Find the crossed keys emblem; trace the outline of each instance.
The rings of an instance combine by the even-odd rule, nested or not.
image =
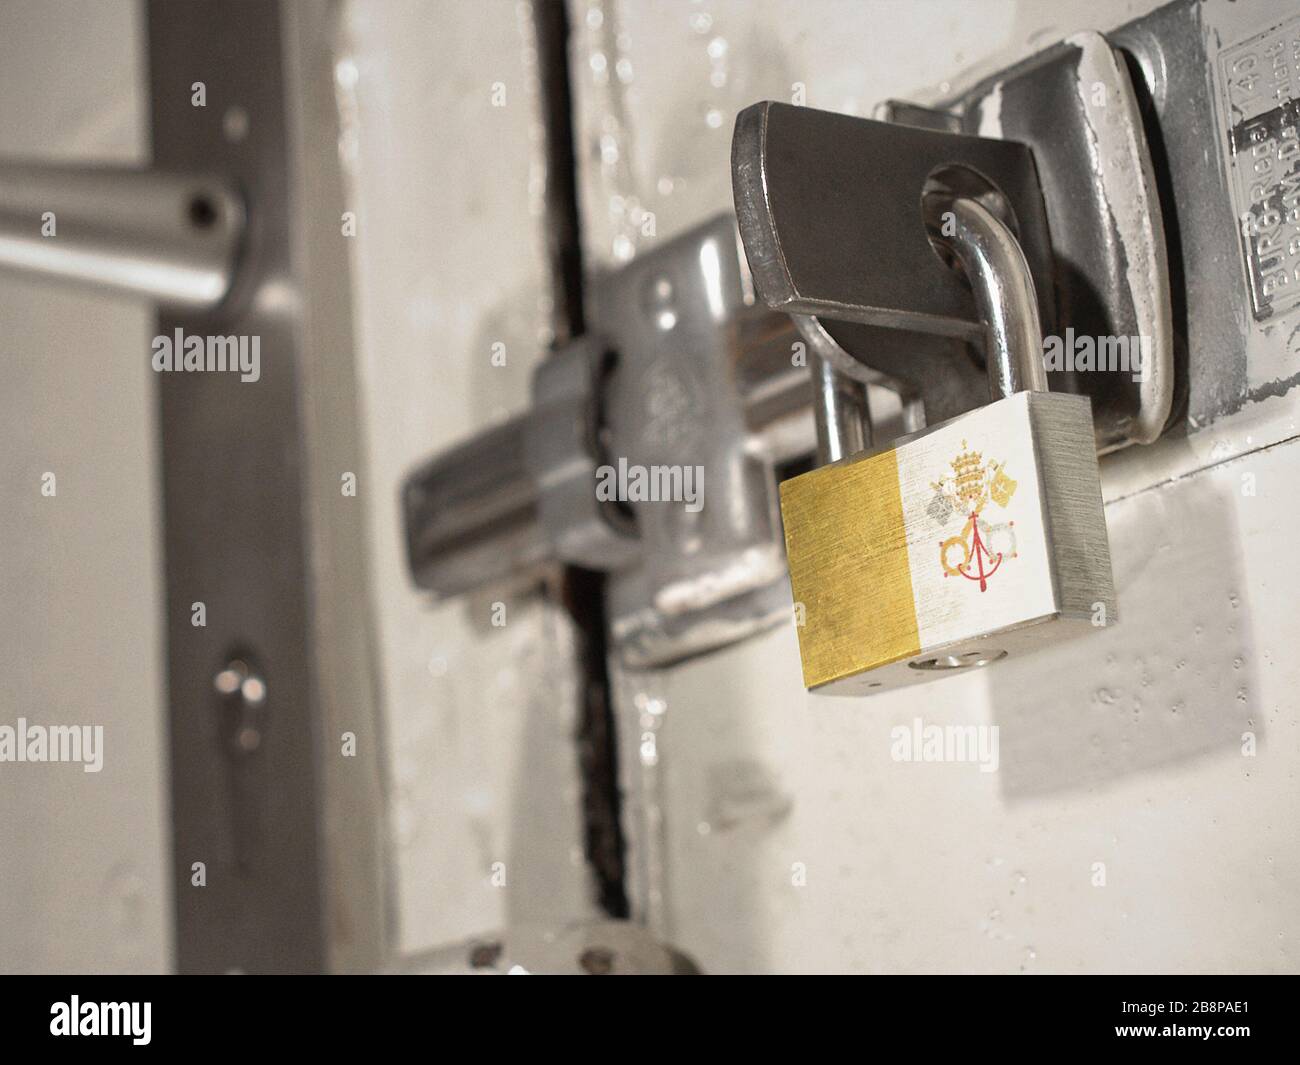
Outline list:
[[[928,509],[929,516],[939,525],[946,525],[954,512],[966,518],[961,532],[940,542],[940,561],[945,577],[958,576],[978,583],[981,593],[987,589],[989,579],[999,570],[1005,559],[1017,557],[1014,522],[990,523],[981,517],[981,512],[990,500],[1003,509],[1008,505],[1017,488],[1017,482],[1006,474],[1003,463],[992,461],[985,463],[980,453],[970,451],[964,439],[961,452],[950,464],[953,473],[932,484],[935,495]]]

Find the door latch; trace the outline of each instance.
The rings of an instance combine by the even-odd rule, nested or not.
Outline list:
[[[985,389],[978,344],[980,329],[970,294],[933,253],[919,224],[923,196],[938,189],[982,198],[989,191],[1005,205],[1032,272],[1044,331],[1060,341],[1061,363],[1049,371],[1050,388],[1092,397],[1099,454],[1155,440],[1167,426],[1173,405],[1174,367],[1169,265],[1153,164],[1137,94],[1123,59],[1101,33],[1078,34],[979,84],[939,109],[887,101],[875,121],[772,102],[755,104],[738,115],[733,143],[733,185],[740,228],[759,296],[771,307],[815,317],[830,338],[855,360],[920,395],[927,422],[943,421],[982,404]],[[1075,338],[1089,341],[1089,357],[1074,359]],[[913,346],[900,346],[890,332],[907,331]]]
[[[717,217],[590,283],[591,330],[537,365],[530,410],[433,459],[409,477],[403,492],[411,572],[418,585],[446,596],[562,562],[606,571],[611,640],[624,662],[632,666],[662,665],[723,646],[788,618],[790,601],[777,505],[777,469],[808,459],[814,448],[806,369],[791,362],[791,349],[800,339],[788,317],[757,305],[732,216]]]
[[[1082,595],[1115,616],[1096,468],[1096,455],[1156,438],[1170,419],[1174,384],[1169,273],[1151,160],[1135,91],[1122,59],[1100,34],[1082,34],[989,79],[939,109],[889,102],[874,121],[775,103],[758,103],[738,116],[731,163],[737,215],[716,218],[591,282],[592,330],[537,367],[529,411],[426,463],[407,480],[404,499],[410,565],[416,584],[444,595],[561,562],[607,571],[611,642],[627,666],[663,665],[725,645],[786,619],[791,608],[784,543],[798,579],[804,528],[791,526],[801,489],[791,480],[782,535],[776,484],[820,462],[844,461],[906,433],[890,452],[905,457],[948,442],[946,424],[961,415],[1006,421],[1007,438],[967,453],[960,440],[944,463],[965,458],[995,501],[1016,480],[1026,515],[1077,503],[1060,485],[1060,436],[1087,427],[1085,544],[1053,542],[1034,566],[1003,545],[1031,540],[1026,524],[1013,536],[954,488],[950,505],[967,511],[948,551],[939,572],[955,569],[964,592],[970,563],[1007,566],[974,591],[988,605],[1033,569],[1039,615],[1077,618]],[[1057,332],[1133,341],[1138,360],[1129,373],[1090,373],[1076,365],[1048,366],[1047,389],[1018,393],[985,409],[990,380],[1012,364],[986,346],[980,292],[947,263],[926,203],[974,203],[1004,226],[1023,260],[1037,355]],[[959,631],[896,649],[899,662],[933,651],[934,669],[973,653],[967,643],[1013,624],[990,616]],[[891,428],[872,427],[869,385],[897,392],[902,412]],[[1065,598],[1047,588],[1066,571],[1056,549],[1089,558],[1087,573]],[[848,668],[809,674],[813,687],[870,666],[865,650]],[[810,474],[804,484],[825,484],[833,469]],[[637,493],[634,480],[668,489]]]

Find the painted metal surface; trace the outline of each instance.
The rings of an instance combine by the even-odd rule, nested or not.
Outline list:
[[[335,65],[335,85],[344,122],[341,144],[358,231],[352,245],[364,441],[370,472],[367,513],[385,714],[384,759],[388,793],[392,949],[397,957],[498,934],[522,922],[554,925],[594,914],[584,850],[575,725],[579,705],[572,625],[558,603],[527,588],[497,587],[436,607],[408,578],[398,493],[405,473],[430,454],[524,409],[533,366],[548,347],[551,313],[542,228],[541,140],[530,13],[511,4],[463,5],[404,2],[343,4],[344,33]]]
[[[1294,901],[1300,864],[1291,828],[1297,814],[1294,624],[1295,574],[1277,563],[1277,544],[1299,517],[1293,484],[1300,447],[1288,443],[1111,505],[1107,510],[1122,622],[1092,639],[923,688],[861,700],[827,700],[802,693],[792,628],[666,675],[625,678],[624,748],[629,784],[663,829],[659,838],[638,833],[637,856],[652,863],[636,897],[656,928],[711,971],[1295,971],[1299,929]],[[920,726],[999,727],[998,771],[981,773],[979,762],[898,761],[900,735]],[[1246,474],[1254,477],[1256,495],[1241,495]]]
[[[1217,139],[1195,124],[1178,131],[1177,229],[1189,308],[1210,308],[1192,354],[1205,368],[1246,366],[1245,381],[1201,378],[1188,433],[1105,459],[1102,474],[1121,623],[1094,638],[976,674],[870,700],[822,700],[801,691],[793,626],[673,671],[620,674],[623,753],[636,912],[710,971],[885,971],[1296,970],[1299,857],[1287,826],[1297,816],[1296,666],[1293,661],[1295,577],[1278,557],[1295,524],[1296,408],[1286,315],[1252,324],[1245,268],[1237,264],[1238,287],[1225,283],[1221,267],[1240,257],[1232,204],[1216,199],[1234,123],[1219,114]],[[589,253],[617,261],[725,203],[725,137],[738,109],[758,98],[789,99],[863,115],[886,96],[933,102],[1073,32],[1113,28],[1154,8],[1154,3],[985,4],[977,22],[962,4],[684,4],[668,16],[631,4],[574,4],[575,21],[587,20],[578,97],[584,117]],[[1295,5],[1206,3],[1188,29],[1211,50],[1264,55]],[[905,760],[931,725],[1000,730],[998,767]],[[1211,79],[1214,99],[1224,101],[1222,63],[1152,71],[1156,106],[1172,113],[1188,80]],[[890,41],[863,63],[863,42]],[[1244,349],[1245,361],[1215,356]]]

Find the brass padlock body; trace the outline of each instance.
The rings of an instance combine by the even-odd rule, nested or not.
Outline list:
[[[822,694],[863,695],[928,680],[1088,632],[1117,619],[1090,404],[1085,396],[1023,391],[877,449],[811,471],[781,484],[781,505],[805,685]]]

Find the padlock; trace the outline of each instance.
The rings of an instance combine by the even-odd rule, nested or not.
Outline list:
[[[805,686],[818,693],[864,695],[969,670],[1116,622],[1117,618],[1091,411],[1087,396],[1047,392],[1033,279],[1013,231],[1002,219],[974,199],[955,198],[949,204],[953,231],[945,243],[969,279],[984,326],[991,404],[871,450],[815,469],[781,484],[781,505]]]

